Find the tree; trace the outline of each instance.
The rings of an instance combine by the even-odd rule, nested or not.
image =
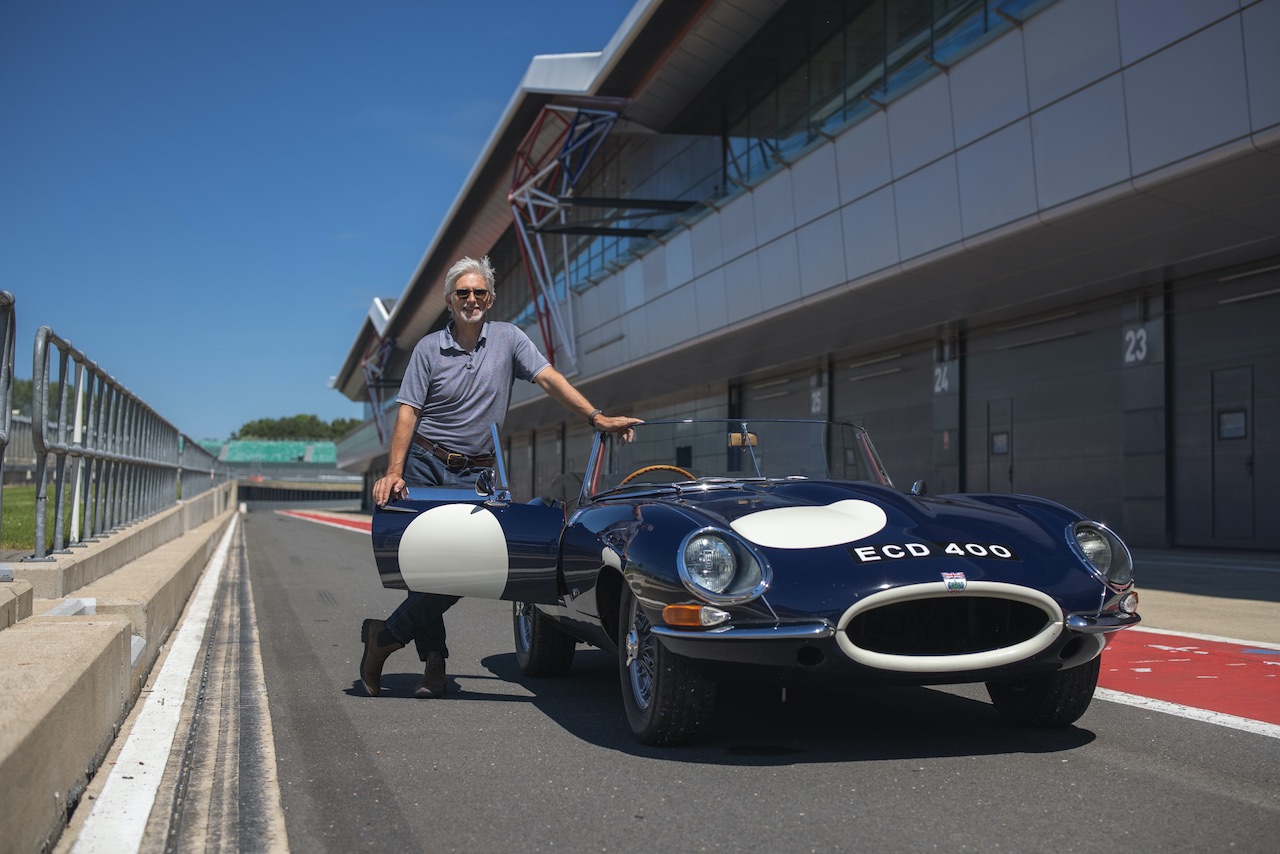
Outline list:
[[[339,418],[327,423],[314,414],[300,414],[288,417],[275,419],[259,419],[245,423],[240,429],[232,434],[231,439],[287,440],[336,441],[360,424],[360,420]]]
[[[11,395],[11,408],[19,414],[28,417],[32,415],[33,381],[14,378]]]

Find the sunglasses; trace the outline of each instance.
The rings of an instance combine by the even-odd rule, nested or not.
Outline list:
[[[458,288],[453,292],[456,297],[460,299],[466,299],[474,295],[476,299],[482,301],[488,298],[490,294],[490,290],[483,288]]]

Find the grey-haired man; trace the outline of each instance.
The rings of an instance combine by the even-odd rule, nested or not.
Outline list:
[[[477,260],[465,257],[452,266],[445,277],[445,302],[453,317],[444,329],[426,336],[415,346],[397,397],[399,407],[391,442],[388,472],[373,485],[372,498],[380,506],[404,494],[407,486],[470,485],[495,462],[489,424],[504,422],[515,378],[534,382],[571,413],[584,418],[597,430],[625,434],[639,419],[603,415],[550,364],[524,332],[510,323],[484,320],[496,298],[494,270],[487,257]],[[444,665],[448,654],[443,614],[459,597],[412,592],[386,620],[366,619],[362,625],[360,678],[369,696],[379,696],[383,665],[389,655],[413,641],[426,672],[413,693],[421,699],[441,697],[449,690]]]

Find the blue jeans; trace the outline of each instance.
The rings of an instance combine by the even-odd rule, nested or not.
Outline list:
[[[387,631],[402,644],[414,643],[420,659],[425,661],[428,652],[441,651],[447,658],[446,631],[442,615],[462,597],[410,591],[403,602],[386,620]],[[416,444],[411,444],[405,463],[403,478],[407,486],[466,486],[474,484],[484,469],[474,468],[451,470],[438,458]]]

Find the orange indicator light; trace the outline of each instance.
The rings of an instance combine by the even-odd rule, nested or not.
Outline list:
[[[701,605],[668,605],[663,610],[663,620],[670,625],[702,628],[703,624],[701,617]]]

